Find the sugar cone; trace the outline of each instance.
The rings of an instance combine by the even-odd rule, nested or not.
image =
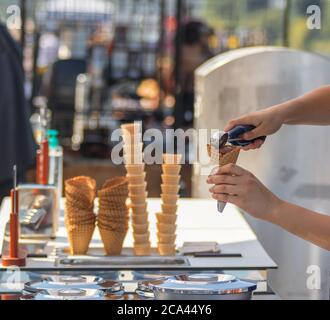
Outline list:
[[[102,241],[103,242],[105,251],[107,255],[111,256],[115,256],[120,255],[122,250],[124,241],[126,236],[126,232],[120,232],[110,231],[99,227],[99,229]]]
[[[124,144],[123,148],[124,150],[124,155],[131,155],[142,154],[143,150],[143,143],[138,143],[136,144]]]
[[[94,232],[95,226],[95,224],[91,224],[89,225],[73,225],[67,226],[67,230],[69,243],[70,247],[70,253],[73,255],[83,255],[87,254],[90,242],[92,238]]]
[[[121,129],[124,135],[126,134],[133,135],[137,135],[141,134],[142,130],[142,126],[140,122],[137,122],[133,123],[125,124],[121,125]]]

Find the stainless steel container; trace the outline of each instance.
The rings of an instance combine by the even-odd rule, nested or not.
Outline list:
[[[153,292],[156,299],[159,300],[250,300],[252,296],[252,292],[257,288],[256,284],[239,280],[234,276],[222,274],[193,274],[189,275],[182,275],[151,281],[148,284],[144,283],[145,288],[144,288],[147,293],[147,289]]]
[[[98,295],[99,291],[108,296],[110,295],[121,296],[124,294],[124,291],[122,283],[116,281],[106,280],[102,278],[93,276],[81,276],[77,277],[73,276],[50,276],[40,281],[35,281],[26,283],[24,287],[24,291],[31,293],[41,293],[45,295],[49,295],[53,296],[53,294],[61,296],[62,290],[65,294],[68,290],[69,294],[72,290],[73,297],[75,293],[79,293],[79,290],[81,290],[83,298],[86,294],[88,298],[92,293]],[[68,295],[65,295],[66,298]]]

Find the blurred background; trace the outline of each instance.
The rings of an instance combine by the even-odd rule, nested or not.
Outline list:
[[[125,172],[123,168],[113,165],[109,159],[113,145],[110,140],[111,133],[123,123],[143,119],[144,129],[189,128],[193,126],[194,112],[194,70],[215,55],[238,48],[263,45],[284,46],[310,51],[324,55],[330,55],[330,2],[326,0],[125,0],[2,0],[0,4],[0,18],[23,51],[23,61],[25,76],[25,93],[31,115],[29,115],[37,144],[40,124],[40,108],[46,105],[49,129],[56,129],[64,150],[64,179],[77,175],[93,175],[101,185],[105,177]],[[319,5],[322,10],[322,30],[309,30],[306,26],[306,9],[310,4]],[[160,167],[150,166],[147,171],[149,196],[159,196]],[[182,196],[191,196],[191,167],[187,164],[183,169]],[[33,163],[27,170],[27,181],[34,181],[35,171]],[[41,96],[47,99],[34,99]]]

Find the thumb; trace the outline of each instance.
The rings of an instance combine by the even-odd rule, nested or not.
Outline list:
[[[243,116],[243,117],[232,120],[228,123],[224,129],[225,132],[227,132],[231,130],[237,126],[242,125],[249,125],[253,124],[250,116]]]

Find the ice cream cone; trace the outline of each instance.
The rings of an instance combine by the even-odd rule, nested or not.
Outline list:
[[[179,185],[180,180],[181,176],[179,175],[180,176],[174,175],[161,175],[162,180],[163,184],[170,185],[175,185],[175,186]]]
[[[180,186],[178,185],[169,185],[163,184],[162,183],[161,188],[163,194],[173,195],[177,195],[180,189]]]
[[[174,234],[176,231],[177,226],[173,224],[169,224],[157,223],[157,229],[159,233],[164,234]]]
[[[172,246],[175,242],[176,238],[176,234],[167,234],[157,233],[158,241],[160,243],[168,244],[172,244]]]
[[[139,244],[135,243],[134,246],[133,250],[135,255],[138,256],[149,256],[151,253],[151,247],[150,243],[144,244]]]
[[[99,227],[99,229],[102,241],[103,242],[105,251],[107,255],[111,256],[115,256],[120,255],[122,250],[124,241],[126,236],[126,232],[116,232],[107,230]]]
[[[95,224],[92,224],[88,225],[70,225],[66,226],[67,228],[68,237],[70,248],[70,253],[73,255],[83,255],[87,254],[90,242],[92,238],[95,228]]]
[[[176,254],[176,246],[172,244],[168,244],[158,243],[158,250],[160,255],[163,256],[175,256]]]
[[[165,175],[172,175],[177,176],[179,175],[181,170],[181,166],[179,165],[174,165],[164,164],[166,165],[162,165],[162,170]]]
[[[133,234],[144,234],[148,232],[149,230],[149,223],[147,222],[143,224],[134,224],[134,222],[132,226],[133,228]]]
[[[168,214],[168,215],[172,214],[176,214],[177,212],[178,207],[177,205],[173,205],[163,204],[161,205],[162,209],[162,213],[164,214]]]
[[[177,219],[177,215],[171,214],[157,213],[156,215],[158,223],[165,224],[175,224]]]
[[[179,196],[177,195],[161,194],[161,198],[163,203],[166,204],[172,205],[176,205],[179,199]]]
[[[148,222],[148,214],[146,213],[147,214],[132,215],[132,220],[134,224],[144,224]]]
[[[139,164],[137,165],[125,165],[126,170],[129,176],[130,175],[142,175],[144,174],[145,166],[144,164]]]
[[[234,165],[237,162],[240,152],[241,149],[237,147],[227,147],[231,149],[232,150],[225,154],[221,154],[218,150],[210,145],[208,145],[207,148],[209,156],[210,156],[211,164],[215,165],[222,166],[233,163]]]
[[[140,185],[145,183],[146,175],[145,171],[144,173],[143,173],[139,175],[127,175],[127,179],[130,185]]]
[[[177,165],[181,164],[182,159],[182,155],[178,154],[165,154],[164,153],[163,158],[165,164],[174,165],[172,164]]]

